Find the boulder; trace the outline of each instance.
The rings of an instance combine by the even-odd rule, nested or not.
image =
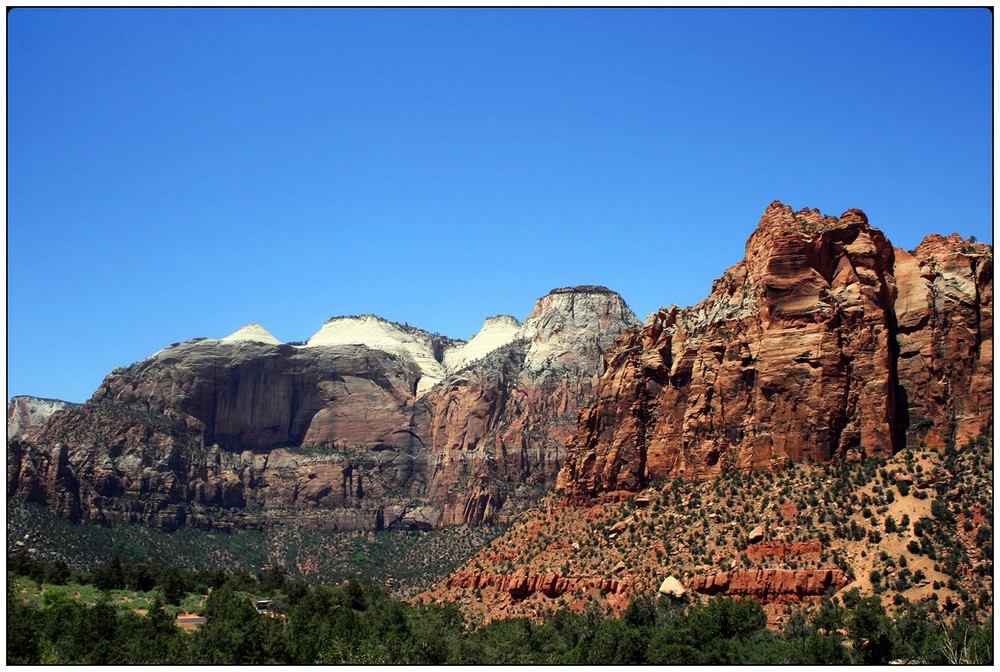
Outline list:
[[[676,599],[682,598],[686,593],[686,589],[682,583],[675,576],[669,576],[664,579],[657,592]]]

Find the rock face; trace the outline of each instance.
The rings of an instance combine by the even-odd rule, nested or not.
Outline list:
[[[75,407],[80,405],[71,402],[27,396],[17,396],[12,397],[7,409],[7,441],[20,439],[29,430],[43,424],[53,413]]]
[[[291,520],[324,529],[428,528],[446,524],[496,522],[512,500],[528,503],[553,484],[580,404],[593,401],[603,368],[603,351],[622,330],[639,324],[620,297],[606,288],[584,287],[556,291],[540,300],[524,326],[508,315],[488,319],[479,335],[464,343],[370,316],[333,318],[304,345],[281,344],[260,325],[252,324],[221,340],[201,339],[175,344],[134,365],[111,372],[87,404],[58,416],[35,432],[8,443],[8,495],[45,504],[70,519],[142,522],[169,530],[186,524],[203,527],[264,526]]]
[[[578,430],[570,442],[557,486],[573,498],[620,490],[636,491],[657,478],[704,479],[730,469],[773,469],[801,460],[823,461],[889,455],[910,444],[940,445],[949,434],[962,439],[992,428],[992,250],[957,237],[929,236],[913,255],[898,250],[855,209],[833,219],[810,209],[796,212],[777,202],[770,204],[747,244],[745,258],[717,280],[709,297],[690,309],[669,308],[649,316],[641,329],[625,332],[609,353],[599,401],[581,414]]]
[[[563,576],[556,573],[539,574],[488,575],[476,573],[454,573],[445,581],[446,588],[460,588],[472,590],[490,588],[509,595],[511,601],[521,601],[534,594],[538,593],[550,598],[554,598],[568,592],[572,593],[580,589],[595,589],[614,595],[631,593],[635,589],[629,580],[595,576]]]
[[[688,580],[687,587],[697,593],[711,596],[718,595],[754,598],[763,605],[772,628],[779,620],[779,615],[785,605],[817,604],[829,589],[838,590],[849,583],[845,573],[838,569],[807,569],[803,570],[775,569],[759,569],[712,574],[699,574]]]
[[[765,542],[752,544],[746,548],[745,552],[748,558],[755,562],[760,562],[767,558],[782,559],[790,556],[795,557],[812,556],[818,558],[822,551],[822,543],[819,539],[806,542]]]
[[[430,485],[432,500],[445,502],[444,523],[452,524],[497,521],[497,512],[509,497],[519,495],[511,485],[551,487],[562,465],[566,442],[575,426],[579,408],[595,400],[603,368],[603,352],[620,332],[639,323],[619,295],[602,287],[590,286],[555,290],[540,300],[512,342],[436,387],[421,399],[417,425],[426,426],[443,475]]]
[[[837,569],[801,570],[769,569],[698,575],[688,581],[687,587],[696,592],[708,595],[731,595],[751,596],[763,603],[799,602],[808,597],[822,597],[831,586],[838,589],[848,583],[847,575]]]
[[[896,249],[895,275],[898,291],[896,307],[898,360],[897,365],[902,424],[908,445],[924,441],[930,446],[942,446],[951,432],[958,446],[992,426],[993,378],[993,263],[992,252],[986,245],[971,243],[954,234],[946,238],[938,235],[928,236],[912,254]]]

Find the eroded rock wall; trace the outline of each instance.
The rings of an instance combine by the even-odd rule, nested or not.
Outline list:
[[[447,524],[501,522],[500,509],[512,499],[526,504],[553,485],[563,462],[566,443],[574,428],[580,408],[595,401],[604,363],[603,354],[620,332],[639,323],[620,296],[604,287],[588,286],[555,290],[539,300],[514,341],[434,389],[419,401],[439,468],[431,484],[431,498],[445,503],[443,521]],[[507,507],[509,513],[518,507]]]
[[[708,299],[689,309],[662,309],[648,318],[641,329],[625,332],[609,352],[599,402],[582,413],[557,485],[573,497],[620,490],[636,490],[659,478],[711,478],[728,469],[770,469],[803,460],[823,461],[893,454],[911,441],[939,447],[947,436],[971,437],[992,426],[992,250],[985,245],[931,235],[912,255],[897,249],[855,209],[835,219],[807,209],[797,212],[775,201],[768,208],[746,246],[746,257],[717,280]]]

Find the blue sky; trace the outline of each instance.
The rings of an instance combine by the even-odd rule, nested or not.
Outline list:
[[[772,199],[834,215],[856,206],[899,247],[913,249],[927,233],[960,233],[992,244],[992,15],[984,9],[297,9],[20,9],[7,14],[7,281],[8,393],[85,401],[111,369],[140,360],[168,344],[200,336],[222,338],[248,322],[260,322],[282,341],[306,340],[331,316],[371,313],[457,338],[470,338],[488,316],[505,312],[524,320],[538,297],[557,287],[599,283],[618,291],[641,318],[662,305],[692,305],[706,296],[714,279],[741,258],[746,241]]]

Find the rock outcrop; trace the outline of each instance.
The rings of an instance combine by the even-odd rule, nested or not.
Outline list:
[[[729,470],[777,469],[801,460],[824,461],[890,455],[909,444],[941,445],[949,435],[962,439],[992,428],[992,251],[988,246],[952,237],[929,236],[913,255],[895,249],[860,210],[849,210],[837,219],[812,210],[798,212],[777,202],[770,204],[747,244],[745,258],[716,281],[709,297],[694,307],[662,309],[648,317],[641,329],[626,331],[606,355],[607,366],[598,403],[583,412],[556,486],[574,498],[621,490],[636,491],[653,480],[670,478],[705,479]]]
[[[111,372],[91,400],[8,445],[8,495],[46,504],[71,520],[144,522],[168,530],[187,524],[203,527],[257,527],[290,521],[325,529],[428,528],[447,524],[494,522],[515,502],[530,503],[554,482],[579,405],[593,401],[603,368],[603,351],[623,329],[639,324],[619,295],[600,287],[561,289],[541,299],[524,325],[508,315],[489,318],[478,335],[466,343],[370,316],[333,318],[304,345],[283,344],[255,323],[223,339],[200,339],[171,345],[146,360]]]
[[[819,559],[822,549],[822,542],[818,540],[803,542],[768,542],[754,543],[746,548],[745,553],[751,561],[760,562],[766,559],[782,559],[788,557],[796,557],[811,556]]]
[[[840,569],[816,569],[798,570],[776,569],[760,569],[713,574],[702,574],[692,577],[687,583],[687,587],[697,593],[708,595],[745,596],[752,597],[763,603],[770,604],[799,603],[810,597],[822,597],[830,587],[838,589],[848,584],[848,578]]]
[[[669,576],[663,580],[663,581],[658,589],[658,593],[677,599],[683,598],[687,591],[683,584],[675,576]]]
[[[788,605],[817,605],[828,591],[836,591],[848,584],[848,577],[839,569],[760,569],[710,574],[698,574],[687,581],[687,587],[695,593],[710,596],[719,595],[740,598],[752,598],[761,603],[767,615],[769,627],[776,627],[782,620],[782,613]]]
[[[629,580],[606,577],[577,575],[565,576],[556,573],[536,574],[489,575],[477,573],[454,573],[445,582],[445,587],[475,590],[490,588],[502,593],[506,593],[511,601],[521,601],[534,594],[541,594],[553,599],[565,593],[591,589],[614,595],[629,594],[635,589]]]
[[[41,398],[29,396],[17,396],[12,397],[7,409],[7,441],[20,439],[29,430],[42,425],[53,413],[75,407],[80,404],[58,400]]]

